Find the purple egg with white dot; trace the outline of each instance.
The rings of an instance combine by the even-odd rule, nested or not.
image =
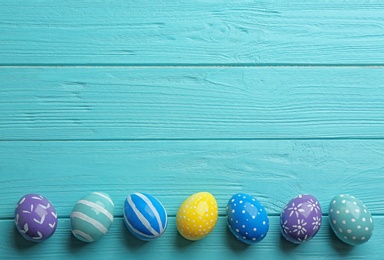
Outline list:
[[[269,221],[267,213],[265,209],[258,200],[254,197],[247,194],[242,193],[238,193],[233,195],[229,201],[226,210],[227,216],[227,222],[229,229],[236,238],[240,241],[247,244],[253,244],[259,242],[264,239],[267,234],[269,227]]]
[[[42,242],[46,240],[53,235],[56,229],[57,225],[57,215],[56,211],[54,207],[50,201],[44,197],[38,194],[27,194],[20,199],[16,206],[14,215],[15,221],[16,226],[21,235],[26,239],[30,241],[37,242]]]
[[[310,240],[315,236],[320,228],[322,221],[322,212],[320,204],[318,200],[314,196],[306,194],[301,194],[289,201],[281,213],[280,218],[280,222],[281,232],[284,238],[290,242],[297,244],[301,244]]]

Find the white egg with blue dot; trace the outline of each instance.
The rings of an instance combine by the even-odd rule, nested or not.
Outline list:
[[[248,244],[253,244],[259,242],[265,238],[269,229],[269,221],[267,213],[265,209],[258,200],[254,197],[244,193],[238,193],[233,195],[229,201],[226,210],[227,223],[230,230],[235,237],[242,242]]]

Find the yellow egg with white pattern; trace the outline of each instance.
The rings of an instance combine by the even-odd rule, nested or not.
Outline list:
[[[177,213],[176,218],[176,222],[177,228],[180,234],[185,238],[189,240],[199,240],[207,236],[213,229],[217,221],[218,215],[218,208],[217,203],[213,195],[207,192],[199,192],[188,197],[181,205]]]

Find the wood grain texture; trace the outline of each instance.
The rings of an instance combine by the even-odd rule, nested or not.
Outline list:
[[[379,0],[309,0],[149,1],[40,1],[0,0],[0,234],[0,259],[7,259],[177,259],[250,259],[254,258],[285,259],[384,259],[384,199],[382,189],[384,182],[384,14],[384,2]],[[333,196],[340,193],[350,193],[361,199],[373,213],[375,232],[369,243],[349,248],[331,233],[327,220],[328,203]],[[97,243],[84,245],[70,234],[69,215],[76,201],[88,193],[97,190],[109,193],[116,203],[115,222],[107,236]],[[234,239],[226,227],[224,210],[228,199],[236,192],[245,192],[256,196],[265,205],[271,220],[270,231],[264,241],[248,248]],[[125,196],[135,191],[148,192],[162,201],[169,214],[169,228],[161,239],[148,243],[141,242],[131,236],[123,225],[121,208]],[[278,215],[287,202],[299,193],[311,193],[319,199],[323,209],[324,222],[319,234],[310,242],[300,246],[290,244],[280,237]],[[21,196],[31,192],[40,193],[50,199],[57,209],[59,217],[58,230],[52,238],[41,244],[30,244],[18,234],[13,222],[14,206]],[[198,191],[209,191],[216,196],[219,206],[219,222],[213,232],[204,240],[192,243],[178,235],[175,225],[176,210],[186,197]]]
[[[0,203],[0,218],[12,218],[15,204],[25,193],[40,193],[50,199],[57,209],[59,216],[68,217],[76,201],[96,189],[107,193],[116,201],[116,216],[122,216],[121,210],[125,196],[137,191],[150,193],[161,200],[170,216],[175,216],[178,208],[184,200],[193,193],[201,191],[208,191],[215,195],[219,205],[219,215],[224,216],[227,202],[232,195],[238,192],[254,194],[263,204],[270,215],[278,215],[289,200],[301,193],[310,193],[318,198],[326,215],[328,209],[328,205],[332,197],[340,193],[350,193],[361,199],[374,214],[384,215],[382,190],[384,162],[384,140],[349,140],[329,141],[325,140],[291,141],[220,141],[211,141],[103,142],[0,142],[0,185],[7,188],[6,192],[2,191]]]
[[[0,68],[0,140],[85,140],[210,139],[281,139],[304,138],[384,138],[384,119],[383,68],[345,68],[296,67],[234,68],[100,68]]]
[[[130,64],[193,64],[197,65],[208,64],[232,65],[237,64],[259,65],[266,64],[383,64],[384,56],[383,34],[384,28],[384,2],[371,0],[351,1],[286,0],[280,1],[260,0],[222,1],[217,0],[203,1],[127,1],[123,0],[111,2],[102,0],[89,2],[85,1],[8,1],[2,0],[0,14],[0,64],[7,64]]]
[[[70,224],[68,219],[59,219],[57,231],[48,241],[38,244],[25,243],[24,239],[19,235],[12,220],[0,220],[0,230],[3,230],[3,234],[0,238],[0,255],[5,259],[18,259],[26,257],[30,259],[85,259],[104,259],[108,258],[121,259],[220,259],[251,259],[260,257],[272,259],[380,259],[383,252],[382,246],[384,239],[382,235],[384,231],[384,220],[382,216],[373,218],[376,225],[375,232],[370,241],[364,245],[353,247],[344,244],[336,238],[330,229],[327,216],[323,220],[322,226],[315,238],[305,244],[298,246],[287,242],[281,237],[279,227],[279,218],[273,215],[270,219],[270,229],[265,239],[259,243],[251,246],[247,246],[237,241],[226,226],[226,221],[224,217],[220,217],[212,233],[202,240],[195,242],[187,241],[177,233],[174,216],[169,219],[169,225],[163,236],[155,241],[147,242],[139,241],[128,232],[121,218],[116,219],[109,232],[103,239],[91,244],[86,244],[75,239],[70,233]],[[8,249],[10,245],[18,250],[12,251]]]

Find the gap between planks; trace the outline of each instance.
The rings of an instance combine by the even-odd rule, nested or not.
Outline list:
[[[336,140],[334,141],[347,140],[354,140],[358,141],[373,140],[384,140],[384,137],[328,137],[306,138],[250,138],[162,138],[124,139],[102,139],[104,138],[98,139],[0,139],[0,142],[170,142],[168,141],[177,142],[182,142],[205,141],[329,141]]]
[[[313,68],[322,68],[324,67],[331,68],[384,68],[384,63],[370,64],[313,64],[309,63],[297,64],[292,64],[267,63],[263,64],[243,63],[223,63],[201,64],[158,64],[154,63],[148,64],[115,64],[111,63],[99,64],[80,64],[73,63],[75,64],[0,64],[0,68],[21,68],[19,69],[26,68],[127,68],[131,69],[140,68],[222,68],[242,68],[240,67],[249,68],[263,68],[267,67],[290,68],[304,68],[308,67]]]

